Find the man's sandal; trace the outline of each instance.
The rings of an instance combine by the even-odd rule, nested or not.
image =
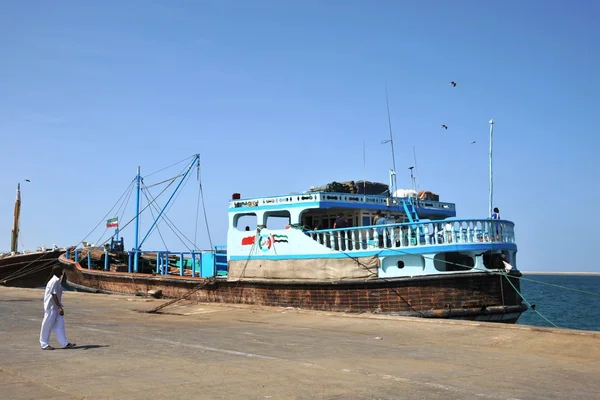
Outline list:
[[[55,350],[55,348],[49,345],[47,346],[42,348],[42,350]]]
[[[71,349],[75,347],[77,345],[74,343],[69,343],[63,348],[66,349]]]

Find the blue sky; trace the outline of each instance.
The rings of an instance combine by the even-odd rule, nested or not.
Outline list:
[[[133,179],[138,164],[145,174],[200,152],[204,198],[213,243],[225,243],[228,199],[236,191],[244,197],[297,192],[335,180],[364,179],[363,142],[366,148],[366,179],[385,182],[391,162],[390,147],[379,143],[388,137],[384,87],[387,83],[395,144],[399,186],[409,188],[414,145],[416,151],[420,188],[438,193],[443,201],[456,202],[458,215],[467,218],[486,217],[488,205],[488,120],[495,118],[494,150],[495,202],[504,218],[515,221],[519,248],[518,265],[521,270],[600,271],[600,266],[591,249],[595,241],[594,208],[599,193],[597,157],[600,148],[595,117],[600,107],[599,53],[600,29],[595,18],[600,12],[600,2],[518,1],[489,2],[475,1],[162,1],[83,2],[7,1],[0,16],[0,76],[0,131],[2,135],[0,225],[5,232],[0,249],[9,249],[15,184],[23,183],[22,243],[27,249],[50,244],[67,245],[78,242],[98,223]],[[197,189],[192,180],[169,214],[187,236],[194,237]],[[208,247],[205,223],[201,219],[197,236],[200,247]],[[126,246],[131,248],[131,231],[125,231]]]

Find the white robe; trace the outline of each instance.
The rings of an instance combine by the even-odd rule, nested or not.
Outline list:
[[[58,308],[53,299],[52,294],[56,295],[61,304],[62,290],[61,281],[59,277],[53,276],[49,281],[46,286],[44,298],[44,317],[42,323],[40,335],[40,344],[42,348],[49,346],[51,331],[54,331],[57,340],[63,348],[69,343],[66,336],[63,316],[59,315]]]

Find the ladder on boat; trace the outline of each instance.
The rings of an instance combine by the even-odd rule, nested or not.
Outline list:
[[[410,223],[414,224],[419,221],[418,213],[417,212],[413,201],[411,197],[407,197],[402,199],[402,205]]]

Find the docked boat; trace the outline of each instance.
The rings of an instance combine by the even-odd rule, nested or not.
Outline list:
[[[55,245],[51,248],[41,247],[34,251],[26,251],[20,252],[18,249],[19,225],[20,220],[21,198],[20,184],[18,184],[14,212],[13,227],[11,237],[11,248],[9,252],[4,253],[0,253],[0,285],[31,288],[35,288],[45,285],[51,276],[51,268],[58,263],[58,257],[66,252],[66,248],[59,248]]]
[[[98,292],[137,294],[159,293],[168,298],[212,302],[237,303],[345,312],[369,312],[420,317],[465,319],[514,323],[527,308],[519,293],[519,272],[516,266],[517,249],[513,221],[488,218],[474,219],[456,218],[455,204],[439,201],[439,196],[429,192],[398,191],[391,185],[360,181],[330,184],[295,194],[247,198],[235,193],[229,201],[227,244],[206,250],[145,252],[141,247],[149,233],[165,218],[164,210],[170,206],[172,195],[159,212],[143,240],[139,241],[138,222],[142,208],[139,202],[139,188],[145,184],[138,169],[135,181],[138,192],[132,250],[125,251],[124,238],[119,236],[117,217],[107,221],[107,227],[117,227],[114,234],[101,246],[76,248],[58,259],[67,266],[67,282],[76,289]],[[185,172],[176,176],[169,184],[179,180],[178,189],[194,167],[199,165],[199,156],[195,155]]]

